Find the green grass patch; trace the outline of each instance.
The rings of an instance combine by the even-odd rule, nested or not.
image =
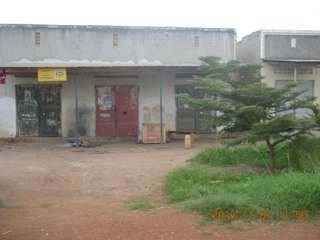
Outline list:
[[[241,147],[228,147],[210,148],[206,149],[191,159],[190,160],[191,162],[203,164],[211,166],[223,166],[241,164],[245,164],[249,166],[256,167],[268,167],[270,162],[268,154],[268,149],[266,145],[253,145],[249,144]],[[290,167],[290,161],[288,161],[288,144],[280,144],[277,148],[277,154],[276,167],[279,169],[287,168]]]
[[[148,210],[152,209],[157,207],[152,204],[146,201],[142,200],[135,200],[133,201],[125,201],[125,207],[126,207],[131,210],[135,210],[150,211]]]
[[[20,205],[9,205],[4,202],[4,200],[0,199],[0,208],[12,209],[17,208],[22,208],[22,206]]]
[[[165,186],[168,196],[168,203],[179,204],[181,208],[191,212],[196,212],[204,216],[206,220],[212,220],[213,217],[218,222],[233,222],[234,219],[239,219],[246,222],[256,220],[269,220],[273,221],[286,220],[311,220],[320,217],[320,172],[296,172],[290,171],[286,173],[282,173],[274,174],[270,173],[258,174],[250,174],[237,171],[233,172],[217,171],[210,170],[207,166],[222,166],[242,163],[251,166],[264,166],[264,160],[259,157],[264,156],[263,148],[251,146],[232,149],[228,148],[208,149],[201,153],[191,160],[193,164],[186,168],[180,168],[168,174]],[[284,156],[277,167],[281,168],[289,166],[288,155],[288,149],[287,145],[277,150]]]
[[[212,236],[213,233],[211,232],[206,231],[202,231],[201,234],[208,236]]]
[[[40,206],[40,207],[45,208],[47,208],[51,206],[51,203],[42,203]]]

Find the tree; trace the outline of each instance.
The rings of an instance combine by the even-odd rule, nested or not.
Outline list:
[[[204,62],[199,68],[201,75],[195,76],[191,81],[197,90],[204,93],[206,97],[202,99],[191,98],[185,95],[178,95],[178,97],[188,102],[192,107],[201,111],[204,116],[208,119],[207,128],[223,127],[223,132],[237,132],[246,131],[248,134],[231,142],[231,145],[236,145],[244,142],[253,143],[264,140],[269,148],[268,152],[270,160],[270,170],[274,170],[276,155],[276,145],[282,142],[293,140],[297,137],[308,132],[315,124],[313,118],[296,118],[294,113],[295,109],[302,108],[314,109],[314,97],[297,98],[305,91],[295,91],[295,87],[302,83],[300,82],[293,82],[288,84],[282,88],[269,87],[260,81],[264,78],[259,75],[261,64],[242,64],[238,61],[232,60],[225,63],[221,62],[219,57],[208,56],[199,58]]]

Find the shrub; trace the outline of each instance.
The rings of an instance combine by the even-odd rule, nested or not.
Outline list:
[[[320,138],[314,138],[300,137],[300,138],[296,140],[289,145],[289,156],[294,168],[294,170],[298,170],[307,172],[320,171]]]

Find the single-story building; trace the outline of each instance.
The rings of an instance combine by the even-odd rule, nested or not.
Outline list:
[[[184,130],[202,132],[200,115],[188,108],[187,104],[177,101],[175,93],[197,94],[187,81],[197,72],[200,56],[220,56],[223,61],[235,59],[236,35],[235,29],[204,28],[142,27],[96,26],[13,25],[0,25],[0,137],[5,138],[20,136],[44,136],[69,137],[85,136],[90,138],[97,137],[141,137],[143,123],[164,123],[167,130]]]
[[[317,103],[320,103],[320,73],[318,70],[320,66],[320,31],[292,30],[266,30],[257,31],[249,35],[244,37],[241,41],[237,42],[237,59],[244,63],[258,63],[262,64],[261,75],[265,77],[262,81],[272,87],[281,87],[291,81],[305,81],[304,83],[298,86],[298,90],[303,90],[308,89],[308,91],[304,93],[304,96],[308,95],[317,97]],[[298,109],[295,116],[299,117],[308,116],[308,110],[304,109]]]

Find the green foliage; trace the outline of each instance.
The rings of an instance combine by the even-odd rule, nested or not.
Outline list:
[[[316,172],[316,171],[320,172],[320,138],[298,138],[298,139],[291,143],[289,151],[290,159],[293,165],[294,169],[303,171],[308,172]]]
[[[43,208],[49,208],[51,205],[51,203],[42,203],[40,206]]]
[[[229,147],[209,148],[204,150],[198,154],[194,157],[190,159],[191,162],[209,165],[210,166],[223,166],[239,164],[245,164],[249,166],[256,167],[268,167],[269,157],[267,153],[268,149],[266,145],[253,145],[249,144],[247,145],[233,148]],[[277,168],[281,169],[290,167],[288,159],[288,144],[281,144],[277,146]]]
[[[261,145],[257,146],[250,145],[231,149],[226,147],[216,148],[210,148],[203,151],[190,160],[194,163],[189,168],[180,168],[168,174],[165,186],[168,196],[169,203],[179,203],[182,209],[192,212],[196,212],[204,216],[206,220],[211,220],[213,216],[213,211],[235,211],[237,214],[237,218],[247,221],[260,220],[262,216],[266,216],[265,220],[292,220],[297,221],[303,214],[303,219],[310,220],[320,217],[320,172],[314,169],[320,169],[319,153],[320,138],[307,139],[299,138],[290,144],[279,144],[277,149],[278,155],[282,160],[277,163],[283,163],[282,167],[286,167],[292,161],[296,170],[297,166],[305,172],[292,172],[274,174],[268,173],[260,174],[249,174],[238,171],[231,172],[212,170],[207,166],[221,166],[242,163],[252,166],[263,166],[264,162],[267,157],[265,151],[266,146]],[[231,218],[224,217],[213,221],[228,222],[233,222]],[[310,159],[306,160],[306,154],[310,154]],[[311,170],[307,173],[305,170]],[[252,214],[248,213],[252,210]],[[266,213],[270,211],[269,215]]]
[[[219,172],[207,171],[202,168],[198,166],[194,166],[190,169],[182,168],[170,173],[169,173],[165,188],[169,196],[169,200],[171,203],[175,203],[192,199],[197,199],[205,197],[210,196],[215,193],[218,194],[218,190],[220,187],[220,185],[211,183],[213,181],[223,181],[224,184],[238,182],[245,179],[253,177],[250,175],[244,174],[237,172],[228,173],[224,172]]]
[[[251,175],[238,172],[228,173],[206,171],[197,167],[189,169],[179,169],[169,174],[167,182],[165,187],[171,203],[183,203],[182,208],[193,212],[195,211],[204,216],[209,220],[213,216],[212,211],[235,211],[240,219],[249,221],[259,219],[261,211],[270,211],[270,219],[277,220],[296,220],[296,211],[306,211],[309,219],[318,215],[320,207],[320,190],[319,173],[295,173],[277,174]],[[280,217],[279,211],[288,211],[288,217],[284,216]],[[221,184],[213,184],[212,180],[222,180]],[[219,220],[225,222],[231,221],[231,218],[223,218]],[[248,215],[244,215],[245,210],[247,212],[252,211],[252,217]]]
[[[235,142],[242,142],[244,141],[252,143],[270,138],[272,138],[274,146],[278,144],[287,140],[294,140],[298,136],[302,136],[303,134],[307,135],[309,130],[314,126],[314,122],[311,118],[307,118],[299,119],[295,118],[293,114],[286,114],[284,115],[275,117],[269,121],[265,122],[261,122],[253,124],[249,135],[241,139],[236,140]]]
[[[0,208],[5,208],[9,209],[18,208],[23,208],[21,207],[23,206],[19,205],[12,206],[5,203],[4,200],[0,199]]]
[[[238,61],[232,60],[225,63],[220,62],[220,57],[200,57],[204,64],[199,67],[199,71],[205,75],[204,77],[199,76],[195,76],[192,82],[197,90],[206,94],[206,99],[199,99],[191,98],[183,94],[177,96],[190,103],[192,107],[201,111],[208,120],[205,127],[210,128],[223,127],[225,132],[234,132],[249,131],[249,135],[237,140],[231,144],[234,145],[244,142],[254,143],[261,140],[265,140],[269,149],[270,167],[272,171],[276,157],[275,146],[280,143],[290,140],[294,140],[296,137],[307,133],[310,128],[314,127],[319,116],[306,119],[297,119],[293,114],[289,112],[299,108],[308,108],[314,110],[315,114],[319,112],[313,102],[316,98],[312,97],[297,98],[303,93],[308,90],[296,91],[296,87],[304,81],[293,82],[288,84],[282,88],[269,87],[260,81],[264,78],[257,74],[262,66],[255,64],[242,64]]]
[[[153,208],[155,208],[155,206],[148,202],[143,200],[136,200],[129,202],[124,202],[126,203],[125,206],[126,207],[131,210],[138,210],[147,211]]]
[[[318,105],[316,105],[311,108],[313,112],[313,115],[311,115],[314,119],[315,122],[317,126],[320,126],[320,106]]]

